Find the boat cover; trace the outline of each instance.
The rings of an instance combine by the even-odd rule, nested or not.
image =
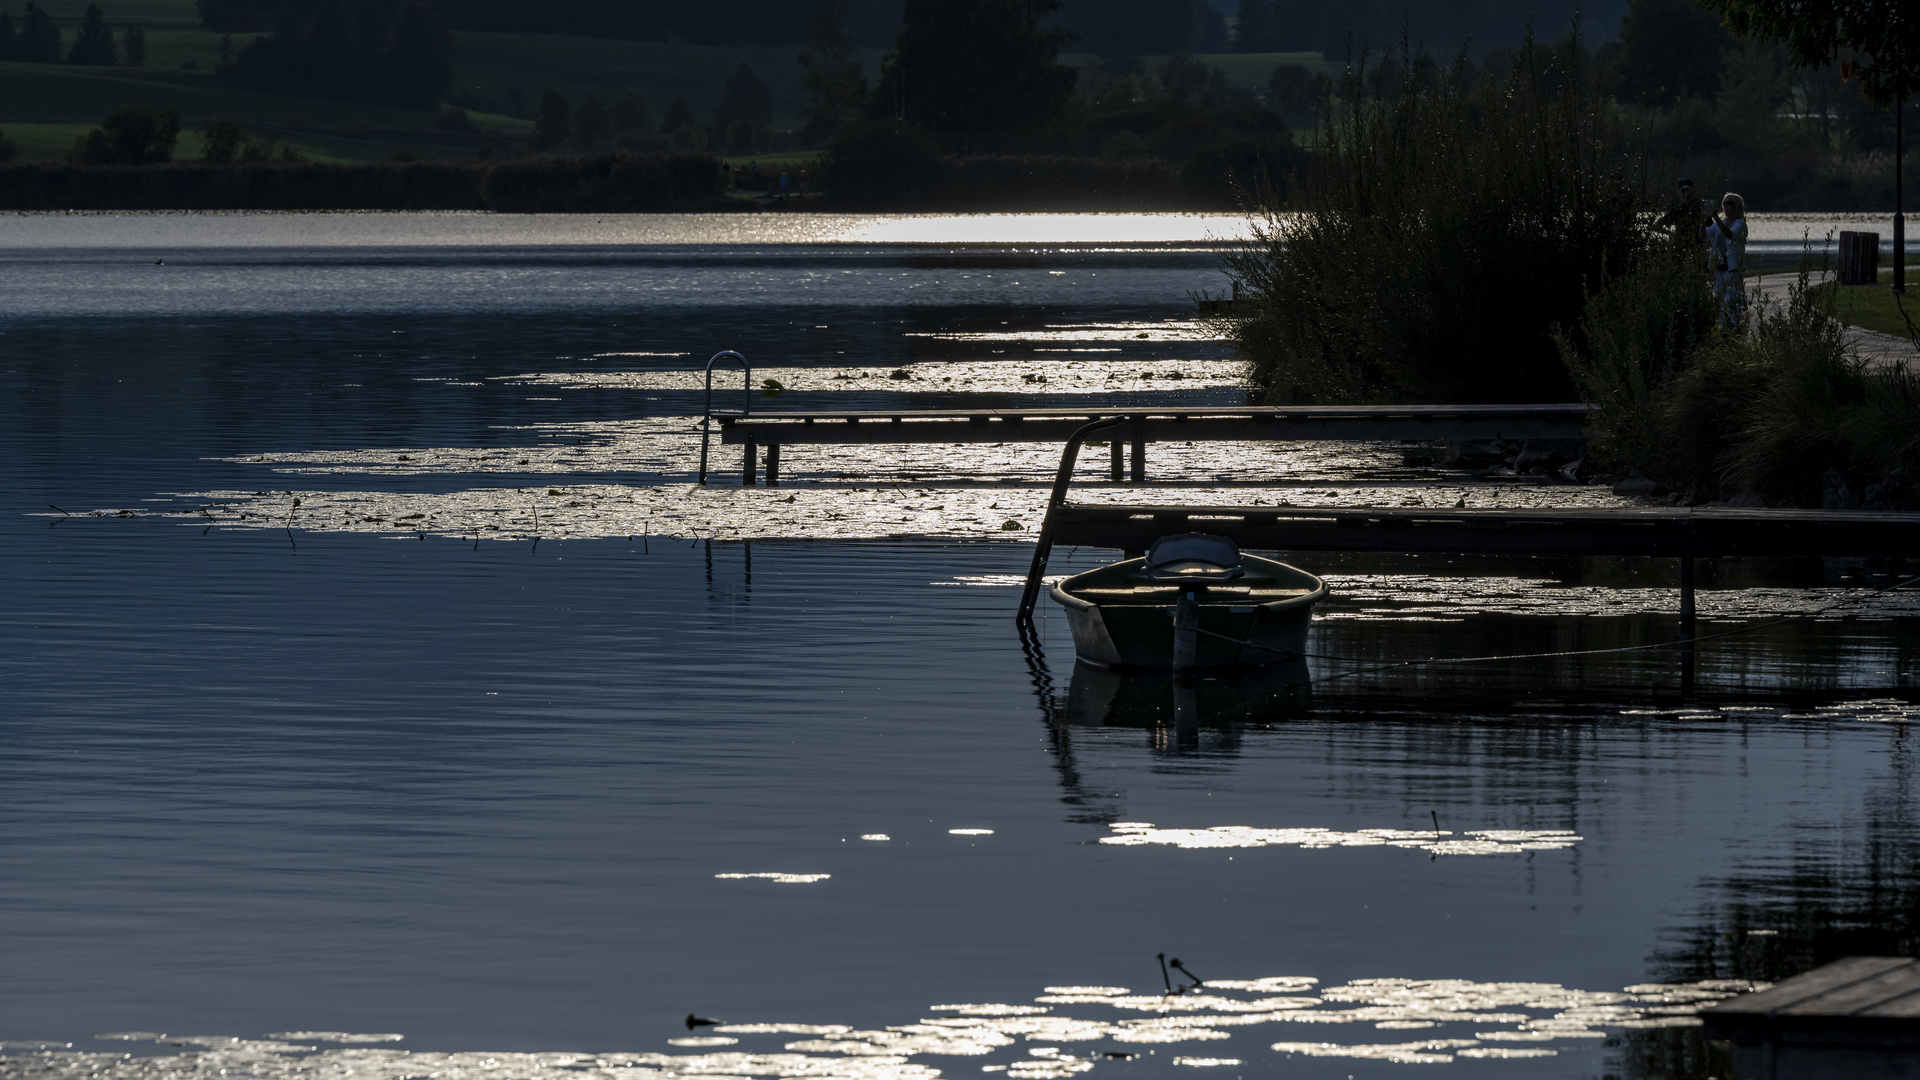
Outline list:
[[[1225,537],[1201,533],[1189,533],[1157,538],[1147,553],[1143,574],[1149,580],[1165,582],[1220,582],[1240,577],[1245,573],[1237,546]]]

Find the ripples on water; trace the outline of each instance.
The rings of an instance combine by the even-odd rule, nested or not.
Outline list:
[[[1373,1076],[1448,1057],[1452,1075],[1677,1076],[1698,1002],[1837,954],[1909,949],[1917,854],[1910,745],[1913,600],[1904,593],[1702,645],[1691,698],[1669,653],[1635,652],[1432,666],[1407,661],[1644,645],[1673,639],[1672,568],[1645,562],[1316,555],[1298,560],[1333,582],[1308,669],[1203,681],[1185,699],[1165,680],[1078,667],[1056,618],[1024,649],[1008,619],[1057,452],[1043,446],[788,448],[782,488],[694,487],[695,359],[736,346],[788,389],[754,409],[1240,401],[1235,359],[1187,318],[1186,295],[1225,285],[1207,241],[1235,223],[1182,218],[583,219],[432,215],[52,215],[0,219],[0,440],[15,474],[1,501],[0,685],[11,776],[0,810],[0,1026],[6,1075],[479,1075],[589,1072],[841,1076],[1179,1074],[1195,1069]],[[1153,445],[1155,500],[1374,505],[1614,505],[1605,489],[1469,477],[1413,463],[1401,445]],[[1890,580],[1870,562],[1704,564],[1703,634],[1826,607]],[[1155,993],[1160,951],[1202,972],[1318,972],[1221,981],[1173,1000]],[[1085,456],[1080,498],[1122,500],[1098,447]],[[1108,553],[1060,551],[1054,571],[1087,569]],[[156,1031],[279,1032],[260,1040]],[[687,1012],[733,1023],[689,1033]]]

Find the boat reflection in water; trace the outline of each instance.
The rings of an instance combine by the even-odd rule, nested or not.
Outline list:
[[[1297,659],[1250,669],[1216,669],[1176,675],[1165,671],[1115,670],[1077,660],[1071,676],[1062,721],[1081,726],[1192,729],[1274,721],[1303,715],[1310,702],[1310,678],[1305,660]]]

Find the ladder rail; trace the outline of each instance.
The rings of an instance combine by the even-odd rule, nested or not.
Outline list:
[[[712,418],[716,415],[727,417],[744,417],[750,414],[751,398],[751,365],[743,354],[734,350],[724,350],[713,355],[705,364],[705,399],[702,418],[700,454],[697,484],[703,485],[707,483],[710,426]],[[742,405],[737,411],[724,409],[716,414],[713,405],[713,386],[714,364],[726,358],[737,360],[741,366],[742,380]],[[753,453],[750,446],[747,453]]]

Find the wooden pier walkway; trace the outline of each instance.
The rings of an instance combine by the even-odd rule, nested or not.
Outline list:
[[[1110,478],[1146,481],[1146,443],[1158,441],[1507,441],[1581,438],[1589,408],[1576,404],[1405,406],[1211,406],[801,411],[745,415],[710,414],[719,426],[722,444],[743,446],[742,483],[755,485],[757,448],[765,446],[765,479],[770,487],[778,484],[782,445],[962,444],[1024,442],[1062,443],[1091,419],[1124,416],[1110,443]]]
[[[1707,1039],[1733,1043],[1733,1080],[1888,1080],[1920,1076],[1920,960],[1896,957],[1850,957],[1785,980],[1768,989],[1718,1002],[1700,1011]]]
[[[1290,551],[1350,551],[1482,555],[1675,557],[1680,567],[1680,612],[1684,639],[1692,641],[1695,616],[1694,559],[1705,557],[1762,556],[1920,556],[1920,513],[1648,506],[1581,508],[1485,509],[1164,505],[1075,503],[1068,500],[1076,456],[1085,438],[1120,427],[1127,421],[1109,418],[1088,423],[1067,438],[1016,618],[1029,621],[1040,595],[1051,550],[1057,545],[1117,548],[1130,556],[1144,553],[1156,538],[1194,531],[1226,537],[1243,549]]]
[[[1051,509],[1053,543],[1144,551],[1156,537],[1186,532],[1203,532],[1228,537],[1241,547],[1261,550],[1670,557],[1920,555],[1920,514],[1812,510],[1649,506],[1645,507],[1513,509],[1224,507],[1064,503]]]

